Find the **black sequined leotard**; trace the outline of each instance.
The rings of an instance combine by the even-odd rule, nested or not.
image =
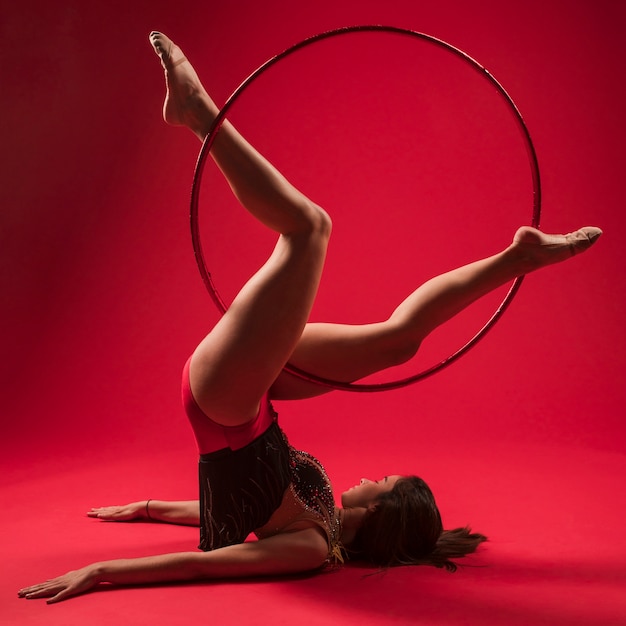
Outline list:
[[[188,377],[189,361],[183,374],[183,403],[197,440],[200,453],[199,469],[200,489],[200,548],[204,551],[243,542],[251,532],[260,539],[313,524],[324,531],[329,547],[329,561],[341,561],[340,523],[331,485],[323,466],[315,457],[292,447],[277,423],[277,416],[268,400],[264,398],[257,418],[242,426],[226,427],[214,422],[203,413],[192,396]]]

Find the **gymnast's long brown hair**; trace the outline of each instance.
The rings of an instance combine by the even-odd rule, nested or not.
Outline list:
[[[354,558],[366,560],[377,566],[384,567],[399,565],[430,565],[454,572],[458,567],[451,559],[459,558],[475,551],[479,544],[487,540],[484,535],[471,532],[469,527],[444,530],[438,508],[431,490],[423,480],[415,476],[399,479],[391,490],[381,495],[368,512],[353,541],[347,549],[349,555]]]

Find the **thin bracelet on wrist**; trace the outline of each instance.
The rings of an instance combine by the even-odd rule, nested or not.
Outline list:
[[[150,514],[149,509],[149,503],[150,503],[152,499],[148,499],[146,503],[146,507],[145,508],[146,512],[146,516],[148,520],[153,521],[153,519]]]

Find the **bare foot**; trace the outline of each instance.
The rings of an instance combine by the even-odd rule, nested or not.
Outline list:
[[[185,57],[181,49],[162,33],[155,31],[150,33],[149,39],[155,51],[160,58],[165,71],[166,87],[166,96],[163,108],[163,117],[168,124],[178,126],[186,126],[203,138],[218,111],[210,99],[193,67]]]
[[[528,272],[548,265],[564,261],[589,249],[602,234],[602,230],[595,227],[585,227],[565,235],[546,234],[534,228],[526,226],[521,228],[516,232],[511,249],[520,252],[528,266]]]

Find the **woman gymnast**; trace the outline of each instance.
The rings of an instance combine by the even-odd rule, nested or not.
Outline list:
[[[40,584],[19,590],[19,597],[47,598],[50,604],[89,590],[102,582],[126,585],[171,581],[293,574],[317,570],[346,556],[380,566],[429,564],[455,571],[454,560],[474,551],[486,538],[465,528],[445,531],[431,489],[418,477],[391,475],[377,481],[364,480],[341,496],[341,508],[336,507],[331,485],[320,463],[307,453],[293,450],[280,428],[269,400],[301,399],[331,391],[282,371],[287,363],[322,378],[350,382],[410,359],[428,334],[482,296],[520,276],[587,250],[602,235],[599,228],[587,227],[567,235],[548,235],[529,227],[521,227],[506,250],[437,277],[425,283],[400,304],[385,322],[354,326],[308,322],[321,275],[332,223],[325,211],[297,190],[226,121],[217,135],[210,153],[241,203],[251,215],[279,235],[270,258],[241,290],[228,310],[198,346],[183,370],[183,401],[199,447],[200,500],[183,502],[145,501],[90,510],[89,516],[109,521],[147,520],[200,526],[200,550],[95,563]],[[149,37],[165,71],[167,91],[163,114],[167,123],[187,127],[203,142],[218,111],[181,49],[163,34],[153,31]],[[250,532],[259,540],[245,542]]]

